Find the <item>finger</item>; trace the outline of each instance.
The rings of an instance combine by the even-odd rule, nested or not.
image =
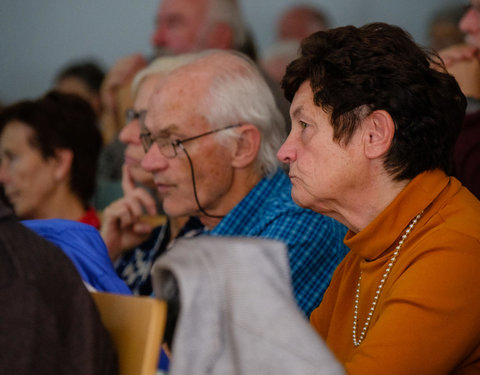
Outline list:
[[[156,202],[149,192],[142,188],[137,187],[128,194],[124,196],[121,202],[122,207],[117,210],[122,210],[122,214],[126,216],[121,218],[122,226],[126,226],[131,225],[139,221],[142,216],[144,216],[145,212],[149,215],[156,215]]]
[[[109,233],[114,235],[120,230],[122,230],[134,223],[132,215],[122,197],[122,199],[114,202],[105,209],[103,213],[102,224],[102,233],[105,239]]]
[[[157,214],[157,203],[155,199],[151,194],[151,193],[144,189],[145,188],[137,187],[131,194],[139,203],[143,208],[144,212],[145,212],[149,215],[153,215],[152,216]]]
[[[478,53],[478,49],[471,45],[463,44],[461,45],[456,45],[445,49],[440,51],[439,54],[442,59],[447,67],[460,61],[471,59],[475,58]]]
[[[143,55],[139,54],[134,54],[123,59],[119,61],[116,65],[112,70],[112,79],[116,85],[123,85],[127,83],[138,71],[146,66],[147,62]]]
[[[128,195],[132,194],[136,187],[135,182],[131,174],[130,173],[129,167],[125,164],[123,164],[122,167],[122,189],[124,193],[124,195]]]
[[[133,227],[133,231],[137,234],[141,235],[142,234],[150,234],[153,229],[153,228],[150,224],[143,222],[137,222]]]
[[[119,227],[123,230],[127,229],[132,226],[139,221],[143,211],[141,204],[138,200],[133,197],[124,198],[121,202],[121,206],[117,208],[115,213]]]
[[[144,56],[141,54],[134,54],[130,60],[127,67],[126,66],[128,75],[130,75],[134,74],[139,70],[145,67],[148,63]]]

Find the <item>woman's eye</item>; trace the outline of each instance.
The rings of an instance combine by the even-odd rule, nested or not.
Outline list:
[[[307,128],[308,126],[308,124],[302,121],[300,121],[300,125],[302,128],[303,129]]]

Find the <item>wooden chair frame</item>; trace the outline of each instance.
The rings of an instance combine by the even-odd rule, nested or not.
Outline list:
[[[167,303],[151,297],[133,296],[99,292],[90,292],[100,313],[102,321],[111,336],[117,351],[119,363],[119,375],[152,375],[156,374],[160,352],[161,343],[163,336],[166,321]]]

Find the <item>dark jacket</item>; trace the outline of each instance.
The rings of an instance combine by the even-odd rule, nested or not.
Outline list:
[[[479,200],[480,198],[480,109],[479,111],[467,114],[465,118],[461,132],[457,140],[454,150],[454,171],[453,175],[459,179]]]
[[[101,322],[99,314],[91,297],[72,263],[63,252],[16,221],[9,210],[0,202],[0,373],[21,375],[62,374],[118,374],[116,355],[109,335]]]

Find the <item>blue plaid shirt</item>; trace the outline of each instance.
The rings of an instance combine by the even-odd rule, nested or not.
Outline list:
[[[294,295],[300,308],[308,316],[313,309],[318,306],[329,283],[334,270],[349,250],[342,241],[348,229],[333,219],[300,207],[294,203],[291,197],[291,184],[288,177],[282,170],[278,170],[273,176],[264,178],[252,189],[248,195],[227,214],[215,228],[210,231],[204,230],[203,234],[223,236],[238,236],[261,237],[280,240],[288,246],[288,251]]]

